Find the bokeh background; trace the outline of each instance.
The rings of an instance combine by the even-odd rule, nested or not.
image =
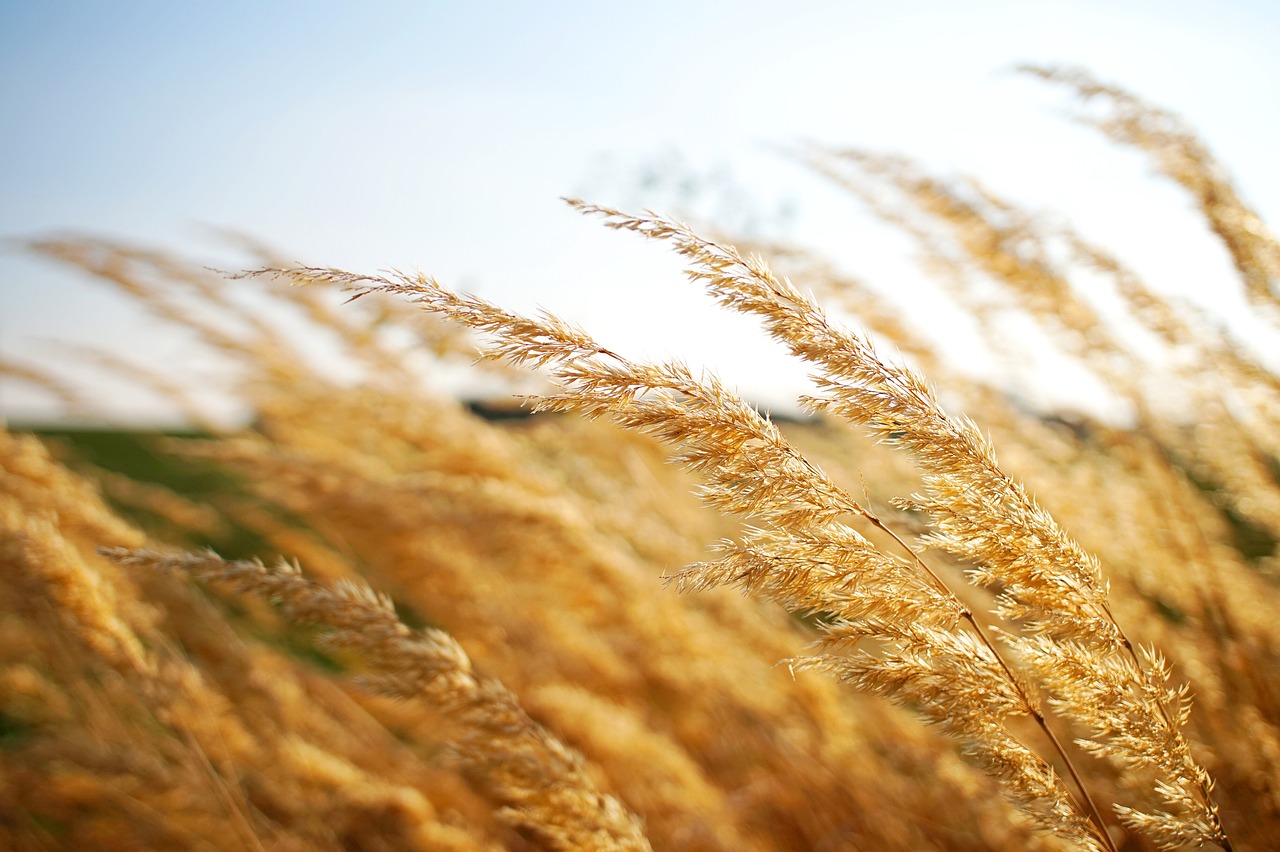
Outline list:
[[[433,3],[395,2],[54,3],[0,2],[0,258],[0,356],[18,363],[55,364],[99,392],[103,419],[146,424],[175,416],[164,404],[66,357],[58,342],[101,348],[197,377],[205,366],[191,341],[160,329],[135,305],[24,250],[23,240],[53,233],[86,232],[187,253],[221,269],[245,263],[225,232],[250,236],[301,262],[367,271],[415,267],[516,309],[550,308],[633,354],[709,363],[753,400],[785,409],[805,379],[746,322],[724,316],[681,280],[679,262],[662,248],[605,231],[564,207],[563,195],[693,217],[749,234],[777,234],[820,247],[843,268],[915,304],[923,316],[932,302],[906,243],[796,161],[795,147],[811,142],[906,153],[942,174],[969,174],[1032,210],[1054,210],[1131,264],[1155,288],[1192,294],[1233,322],[1248,322],[1242,300],[1203,282],[1231,280],[1229,260],[1178,188],[1151,176],[1143,158],[1068,120],[1068,93],[1010,72],[1017,62],[1076,64],[1180,114],[1200,132],[1266,221],[1279,221],[1280,7],[1268,2],[857,2]],[[35,388],[0,382],[0,415],[15,423],[57,420],[59,405]],[[1050,406],[1098,408],[1097,390],[1066,375],[1044,377]],[[954,324],[946,332],[964,353],[964,329]],[[976,357],[971,370],[1000,370]]]

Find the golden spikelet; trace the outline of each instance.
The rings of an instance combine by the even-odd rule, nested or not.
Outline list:
[[[637,820],[613,797],[598,791],[583,767],[581,758],[526,715],[513,695],[498,682],[474,674],[469,657],[451,636],[439,630],[412,631],[399,620],[389,599],[354,581],[340,581],[329,587],[303,578],[297,568],[284,562],[271,569],[259,562],[225,561],[212,552],[167,554],[142,550],[107,549],[102,554],[131,568],[180,571],[203,583],[229,583],[237,592],[257,595],[279,605],[290,619],[301,624],[324,624],[323,645],[357,651],[373,668],[366,680],[378,690],[402,698],[423,697],[444,710],[464,731],[456,746],[461,761],[493,797],[504,805],[501,814],[512,824],[557,849],[649,849]]]

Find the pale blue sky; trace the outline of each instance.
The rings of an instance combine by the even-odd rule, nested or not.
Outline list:
[[[1225,262],[1175,191],[1150,180],[1140,158],[1114,150],[1065,118],[1063,93],[1004,72],[1021,61],[1077,63],[1185,116],[1205,137],[1270,222],[1280,220],[1280,4],[1232,2],[746,2],[542,3],[0,2],[0,237],[74,230],[102,233],[217,257],[203,224],[243,230],[306,262],[357,268],[417,267],[522,309],[542,304],[582,322],[601,338],[655,357],[674,354],[709,362],[750,395],[775,402],[794,395],[798,375],[745,324],[716,320],[659,248],[611,234],[563,209],[558,196],[584,192],[603,202],[635,202],[634,176],[647,163],[679,156],[693,169],[729,174],[761,208],[797,204],[796,236],[829,246],[849,270],[873,277],[908,276],[859,240],[855,210],[831,213],[832,197],[770,147],[808,139],[905,152],[941,169],[966,172],[1035,207],[1057,209],[1109,239],[1148,276],[1185,289],[1220,277]],[[8,250],[0,256],[0,354],[34,363],[58,359],[40,340],[68,340],[180,363],[189,353],[131,308],[58,270]],[[0,384],[0,416],[21,419],[53,413],[37,394]]]

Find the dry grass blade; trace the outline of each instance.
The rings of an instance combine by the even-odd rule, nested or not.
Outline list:
[[[1085,101],[1102,101],[1110,111],[1099,117],[1085,118],[1115,142],[1138,148],[1152,157],[1158,169],[1192,194],[1210,226],[1226,246],[1245,283],[1248,295],[1256,305],[1270,307],[1273,321],[1280,306],[1280,244],[1254,209],[1243,201],[1233,181],[1198,136],[1177,115],[1151,105],[1116,85],[1104,83],[1082,68],[1023,65],[1021,71],[1073,90]]]
[[[833,326],[818,306],[756,257],[743,257],[733,248],[705,240],[681,224],[654,216],[636,216],[571,200],[581,212],[602,216],[610,227],[669,242],[692,264],[687,274],[727,307],[759,317],[773,337],[786,345],[794,355],[815,365],[822,395],[805,401],[814,409],[834,412],[868,427],[879,439],[908,449],[923,469],[926,492],[902,504],[932,516],[935,530],[924,540],[972,563],[976,582],[1000,589],[998,616],[1028,633],[1026,638],[1009,636],[1008,643],[1032,664],[1057,700],[1056,707],[1094,732],[1090,739],[1131,765],[1158,765],[1163,773],[1153,790],[1171,811],[1149,812],[1138,821],[1129,807],[1120,812],[1129,824],[1168,846],[1205,825],[1198,840],[1229,845],[1214,803],[1208,774],[1194,761],[1181,731],[1183,716],[1172,717],[1160,697],[1164,674],[1139,656],[1112,616],[1100,567],[998,464],[993,448],[971,421],[946,414],[925,381],[907,368],[886,365],[866,338]],[[1121,721],[1072,698],[1077,691],[1092,689],[1099,671],[1078,672],[1049,661],[1069,659],[1075,646],[1086,647],[1092,659],[1112,673],[1128,699]]]
[[[256,561],[225,561],[213,553],[166,553],[116,548],[101,551],[112,560],[128,567],[179,571],[203,583],[228,583],[236,590],[275,602],[294,622],[325,625],[324,644],[359,652],[375,670],[371,682],[381,691],[404,698],[425,697],[462,725],[465,732],[458,744],[460,758],[488,794],[503,804],[503,816],[553,849],[649,849],[636,818],[616,799],[595,789],[580,757],[525,714],[514,695],[500,684],[475,673],[464,650],[446,632],[430,629],[415,632],[399,621],[390,600],[355,582],[339,582],[329,587],[303,578],[297,568],[284,562],[272,569]]]
[[[74,414],[88,411],[88,406],[81,393],[74,388],[71,383],[56,376],[47,370],[9,360],[0,360],[0,376],[23,383],[38,389],[52,396],[62,404],[70,414]]]
[[[679,448],[677,460],[708,478],[701,497],[719,510],[749,518],[782,535],[748,532],[744,548],[728,555],[726,564],[711,563],[681,575],[680,582],[690,587],[714,585],[725,580],[749,587],[753,582],[781,602],[806,599],[806,608],[833,612],[836,632],[851,624],[874,625],[891,650],[884,658],[863,655],[862,685],[871,688],[878,674],[897,668],[909,674],[881,680],[902,705],[928,699],[936,708],[935,718],[947,718],[947,705],[965,706],[971,696],[1013,689],[1020,713],[1044,720],[970,613],[938,576],[917,558],[907,560],[878,553],[840,518],[857,516],[888,532],[881,519],[839,487],[780,436],[775,426],[712,377],[697,379],[683,366],[634,364],[550,315],[537,320],[515,315],[476,297],[455,295],[427,277],[400,275],[393,279],[305,269],[264,271],[313,283],[320,275],[357,293],[390,292],[410,296],[416,303],[492,336],[491,354],[548,368],[565,392],[538,401],[538,407],[609,417],[625,427],[647,432]],[[982,759],[1010,795],[1045,826],[1087,847],[1111,848],[1111,842],[1065,751],[1052,740],[1086,804],[1082,812],[1046,763],[1004,731],[1004,709],[980,702],[962,717],[985,721],[947,729]],[[909,615],[929,612],[932,621],[953,627],[962,618],[977,632],[995,665],[972,670],[925,674],[903,662],[915,658],[917,648],[952,634],[945,630],[903,634],[897,627]],[[806,573],[800,545],[806,536],[854,542],[835,569],[836,581],[856,597],[856,605],[817,600],[804,586],[832,567],[817,559]],[[791,581],[772,582],[760,579],[769,567],[795,559]],[[892,378],[917,395],[920,404],[936,406],[921,383],[909,376]],[[928,655],[934,661],[959,659],[942,645]],[[764,292],[743,296],[751,304],[765,305],[770,297]],[[748,552],[757,556],[754,572],[739,564]],[[658,233],[674,233],[669,223],[653,221]],[[861,341],[856,352],[870,352],[870,345]],[[797,292],[792,304],[805,305]],[[975,689],[975,681],[995,677]]]

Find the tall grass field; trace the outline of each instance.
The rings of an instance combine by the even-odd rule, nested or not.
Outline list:
[[[26,249],[133,297],[161,323],[201,341],[228,365],[226,393],[252,415],[234,427],[211,416],[200,390],[160,365],[97,352],[98,365],[180,409],[189,427],[165,433],[93,430],[93,396],[68,361],[2,364],[5,377],[58,397],[78,428],[0,430],[0,848],[19,850],[1103,850],[1280,849],[1280,244],[1194,132],[1175,116],[1078,69],[1023,69],[1079,96],[1082,118],[1115,144],[1137,151],[1196,210],[1230,259],[1235,278],[1203,284],[1247,299],[1258,334],[1243,335],[1197,301],[1172,296],[1058,218],[1029,212],[972,179],[939,176],[906,158],[815,146],[792,153],[906,237],[995,354],[1018,359],[1008,328],[1027,330],[1104,387],[1120,416],[1053,415],[959,365],[935,330],[813,249],[658,213],[566,200],[584,221],[678,255],[691,287],[758,324],[761,341],[812,374],[797,417],[770,417],[709,371],[643,359],[547,312],[526,316],[420,273],[374,273],[300,266],[254,246],[255,268],[220,273],[169,252],[86,236],[34,240]],[[431,373],[448,368],[505,391],[478,404],[429,390]],[[328,359],[297,343],[299,330],[333,349]]]

